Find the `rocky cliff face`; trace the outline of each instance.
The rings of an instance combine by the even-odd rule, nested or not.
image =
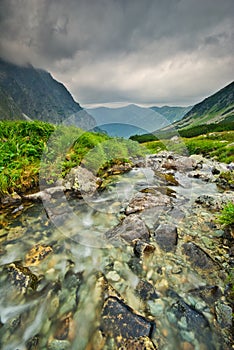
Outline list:
[[[54,79],[50,73],[40,69],[36,69],[30,65],[26,66],[19,66],[0,60],[0,119],[25,119],[24,114],[34,120],[38,120],[56,123],[62,123],[69,118],[74,122],[77,126],[89,129],[96,125],[93,118],[86,112],[82,108],[73,98],[64,85]]]

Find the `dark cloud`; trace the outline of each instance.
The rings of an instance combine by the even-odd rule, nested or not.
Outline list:
[[[193,103],[224,85],[232,80],[233,52],[233,40],[234,32],[232,24],[234,5],[233,0],[115,0],[0,0],[0,51],[3,58],[22,64],[30,62],[35,66],[49,70],[58,79],[65,83],[78,101],[84,104],[116,102],[157,103]]]

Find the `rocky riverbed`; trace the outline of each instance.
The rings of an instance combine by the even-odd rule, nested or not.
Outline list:
[[[234,171],[228,166],[197,156],[177,156],[167,151],[142,159],[132,160],[132,166],[124,165],[110,169],[104,178],[97,178],[82,167],[76,168],[54,188],[42,188],[40,192],[20,198],[16,194],[11,198],[1,200],[5,207],[1,210],[0,253],[0,348],[6,350],[66,349],[87,350],[136,349],[181,350],[227,350],[233,348],[233,305],[234,301],[233,282],[234,255],[233,246],[234,235],[231,228],[225,229],[217,223],[216,216],[226,203],[234,201],[232,184],[222,174]]]

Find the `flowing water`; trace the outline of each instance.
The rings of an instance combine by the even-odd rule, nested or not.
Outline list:
[[[149,240],[155,250],[153,254],[136,256],[132,245],[120,240],[113,242],[106,239],[105,234],[118,224],[124,216],[124,209],[138,191],[158,185],[153,171],[149,168],[136,168],[128,173],[115,177],[99,195],[93,198],[86,196],[82,199],[65,199],[64,195],[53,200],[53,218],[48,217],[44,207],[48,204],[25,204],[16,210],[11,207],[2,212],[2,221],[6,225],[1,229],[0,263],[1,267],[0,282],[0,346],[1,350],[46,349],[116,349],[110,336],[105,342],[99,329],[104,299],[108,296],[104,284],[109,284],[131,309],[155,323],[155,328],[151,336],[153,343],[161,350],[187,349],[206,350],[223,348],[221,335],[215,319],[214,306],[205,300],[198,294],[189,292],[208,286],[219,286],[222,293],[225,283],[225,269],[206,272],[197,270],[186,257],[182,251],[182,243],[193,240],[211,251],[219,246],[224,257],[227,252],[222,250],[217,232],[212,227],[213,213],[194,205],[194,201],[200,194],[216,194],[217,189],[214,183],[205,183],[198,179],[192,179],[180,173],[175,174],[180,186],[169,186],[175,193],[171,198],[173,205],[167,208],[163,207],[151,208],[138,213],[152,232],[161,223],[177,224],[179,239],[176,251],[166,253],[158,247],[153,237]],[[148,298],[141,298],[137,292],[139,285],[143,280],[156,291]],[[186,308],[186,313],[180,316],[181,308]],[[225,260],[220,262],[225,265]]]

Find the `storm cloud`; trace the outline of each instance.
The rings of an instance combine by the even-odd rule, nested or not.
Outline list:
[[[214,92],[233,80],[234,29],[232,24],[234,9],[233,0],[101,0],[0,0],[0,51],[2,58],[18,64],[30,64],[50,71],[55,79],[62,81],[81,105],[99,105],[120,103],[157,104],[192,104]]]

